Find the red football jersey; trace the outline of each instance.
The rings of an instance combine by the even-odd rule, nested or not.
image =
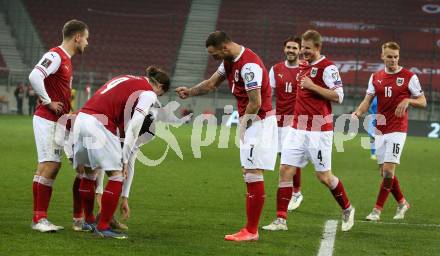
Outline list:
[[[405,113],[404,117],[398,118],[395,114],[395,110],[401,101],[412,96],[416,97],[420,96],[423,92],[421,88],[420,83],[416,75],[407,69],[402,68],[399,72],[392,74],[386,73],[384,69],[375,73],[370,77],[369,85],[367,92],[368,94],[377,96],[377,114],[381,114],[385,117],[386,125],[380,125],[378,121],[376,128],[384,134],[394,132],[407,132],[408,118],[408,112]]]
[[[332,107],[330,101],[307,89],[303,89],[298,85],[296,100],[294,119],[293,127],[297,129],[311,131],[333,131],[333,126]],[[300,62],[300,72],[299,79],[304,76],[309,77],[315,84],[324,88],[333,90],[342,86],[342,82],[340,78],[338,69],[332,62],[323,56],[322,58],[309,65],[306,61]]]
[[[100,88],[95,93],[80,110],[80,112],[86,113],[91,115],[102,114],[108,118],[107,124],[104,123],[105,127],[114,134],[117,135],[117,128],[124,129],[124,114],[131,118],[132,109],[136,107],[138,96],[145,91],[153,91],[152,87],[146,77],[140,77],[128,75],[124,75],[113,78]]]
[[[220,75],[225,76],[227,80],[232,93],[236,98],[238,111],[240,117],[244,115],[249,101],[247,91],[255,89],[261,89],[261,106],[258,112],[258,116],[262,119],[264,119],[267,112],[272,110],[271,99],[271,89],[270,89],[268,73],[262,61],[252,50],[243,47],[241,54],[232,62],[224,60],[217,71]]]
[[[299,66],[287,66],[285,61],[273,65],[270,74],[271,87],[275,88],[276,106],[276,114],[279,119],[278,122],[278,127],[290,126],[293,124],[284,124],[285,120],[285,116],[289,116],[293,117],[294,113],[295,106],[299,72]]]
[[[50,60],[46,59],[42,63],[38,64],[35,68],[41,71],[45,75],[44,84],[47,93],[53,102],[59,102],[63,103],[63,111],[57,116],[53,111],[49,110],[47,106],[40,104],[37,105],[36,110],[34,114],[45,119],[56,122],[61,115],[70,113],[71,107],[71,86],[73,69],[70,57],[61,47],[56,47],[49,50],[49,52],[53,52],[58,53],[61,59],[60,65],[57,71],[53,74],[47,74],[43,68],[38,65],[42,65],[46,68],[51,64]]]

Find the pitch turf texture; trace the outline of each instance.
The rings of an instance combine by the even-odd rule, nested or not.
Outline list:
[[[95,238],[92,234],[73,232],[71,228],[72,194],[71,189],[74,173],[68,161],[63,160],[63,166],[54,185],[54,191],[49,211],[49,219],[55,223],[67,227],[62,233],[44,234],[31,230],[32,198],[31,184],[36,164],[36,157],[31,117],[0,116],[1,173],[0,214],[0,255],[206,255],[317,255],[325,222],[330,219],[339,220],[334,251],[334,255],[440,255],[440,204],[438,200],[440,176],[440,140],[434,139],[408,137],[397,173],[404,193],[412,206],[404,221],[393,221],[396,203],[390,194],[382,216],[382,223],[371,223],[361,222],[373,207],[381,180],[375,162],[369,159],[369,151],[360,147],[360,137],[345,143],[345,153],[333,153],[333,169],[335,174],[340,177],[356,210],[356,224],[350,232],[344,233],[340,232],[340,210],[329,191],[318,182],[310,165],[302,173],[302,187],[305,198],[301,207],[288,215],[288,232],[268,232],[260,230],[260,241],[248,243],[223,242],[223,235],[240,230],[245,221],[245,188],[239,164],[239,152],[237,148],[217,149],[218,138],[212,146],[202,148],[202,159],[194,159],[190,144],[192,126],[188,125],[172,130],[178,139],[185,157],[181,161],[171,150],[164,162],[159,167],[147,167],[138,163],[130,199],[132,214],[127,223],[129,227],[129,239],[124,241]],[[260,225],[266,225],[274,219],[278,171],[265,174],[266,202]],[[162,140],[156,140],[142,149],[150,157],[160,157],[167,146]],[[437,226],[427,226],[418,224],[437,224]]]

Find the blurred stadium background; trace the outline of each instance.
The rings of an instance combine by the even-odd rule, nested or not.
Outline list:
[[[192,85],[209,76],[219,64],[208,58],[203,44],[208,33],[216,29],[224,30],[237,42],[251,48],[262,57],[268,69],[283,58],[282,43],[288,35],[299,35],[307,29],[314,28],[321,32],[324,37],[323,53],[338,64],[344,82],[346,98],[343,105],[335,107],[335,114],[351,112],[363,97],[370,74],[383,66],[380,57],[380,47],[383,42],[394,40],[401,45],[401,64],[419,75],[429,103],[427,110],[410,110],[410,119],[427,121],[440,120],[440,68],[439,63],[440,41],[440,5],[439,1],[419,0],[356,1],[340,0],[317,0],[301,1],[279,0],[270,1],[256,0],[169,0],[153,1],[83,0],[71,1],[49,0],[0,0],[0,79],[1,113],[16,111],[13,90],[18,82],[28,82],[27,78],[30,71],[45,51],[61,43],[61,27],[67,20],[75,18],[86,22],[90,28],[89,47],[83,56],[74,56],[74,79],[73,86],[76,90],[76,107],[81,106],[86,101],[86,89],[89,85],[93,90],[113,76],[121,74],[142,74],[146,65],[155,64],[161,66],[173,75],[173,88],[182,85]],[[213,94],[181,103],[185,108],[192,109],[195,113],[210,112],[214,113],[227,104],[235,104],[226,85]],[[167,100],[175,100],[175,95],[170,93]]]

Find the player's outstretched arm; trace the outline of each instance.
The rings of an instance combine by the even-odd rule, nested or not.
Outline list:
[[[217,72],[215,72],[209,79],[205,80],[198,84],[190,88],[184,87],[179,87],[175,89],[175,91],[181,99],[185,99],[189,97],[207,94],[208,93],[216,89],[221,83],[224,79],[224,76],[222,76]]]
[[[355,118],[361,117],[365,112],[367,112],[373,99],[374,99],[374,95],[368,94],[367,93],[365,97],[358,107],[355,112],[352,113],[352,117]]]

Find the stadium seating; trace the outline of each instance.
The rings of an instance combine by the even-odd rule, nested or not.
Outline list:
[[[436,67],[435,62],[436,56],[440,50],[440,32],[434,33],[428,28],[440,26],[440,21],[436,16],[423,12],[421,7],[427,1],[415,0],[364,1],[322,0],[315,0],[296,2],[285,0],[270,1],[256,0],[223,0],[218,18],[217,29],[224,30],[231,36],[233,40],[252,49],[261,57],[268,68],[283,58],[282,49],[282,42],[288,35],[299,35],[307,29],[313,28],[319,30],[324,37],[324,45],[322,53],[329,56],[333,60],[345,62],[350,61],[363,61],[363,63],[380,63],[380,46],[383,42],[391,40],[399,42],[402,48],[402,63],[407,67],[414,67],[421,68]],[[361,71],[356,75],[353,71],[342,74],[345,84],[364,86],[371,72]],[[210,60],[206,73],[207,78],[217,68],[218,62]],[[423,82],[430,82],[429,75],[419,74]],[[440,89],[440,79],[432,79],[435,88]],[[364,65],[361,70],[366,70]]]
[[[139,1],[104,0],[90,1],[85,0],[71,1],[43,0],[24,0],[25,5],[46,47],[49,48],[57,45],[62,41],[61,34],[62,25],[68,20],[74,18],[86,22],[89,26],[90,30],[89,47],[84,55],[73,60],[76,71],[98,72],[106,74],[113,73],[141,73],[147,65],[155,64],[170,72],[174,71],[174,64],[180,44],[186,17],[189,11],[191,1],[187,0],[174,1],[170,0],[152,1]]]
[[[9,73],[8,68],[5,62],[1,53],[0,51],[0,77],[8,76],[6,75]]]

